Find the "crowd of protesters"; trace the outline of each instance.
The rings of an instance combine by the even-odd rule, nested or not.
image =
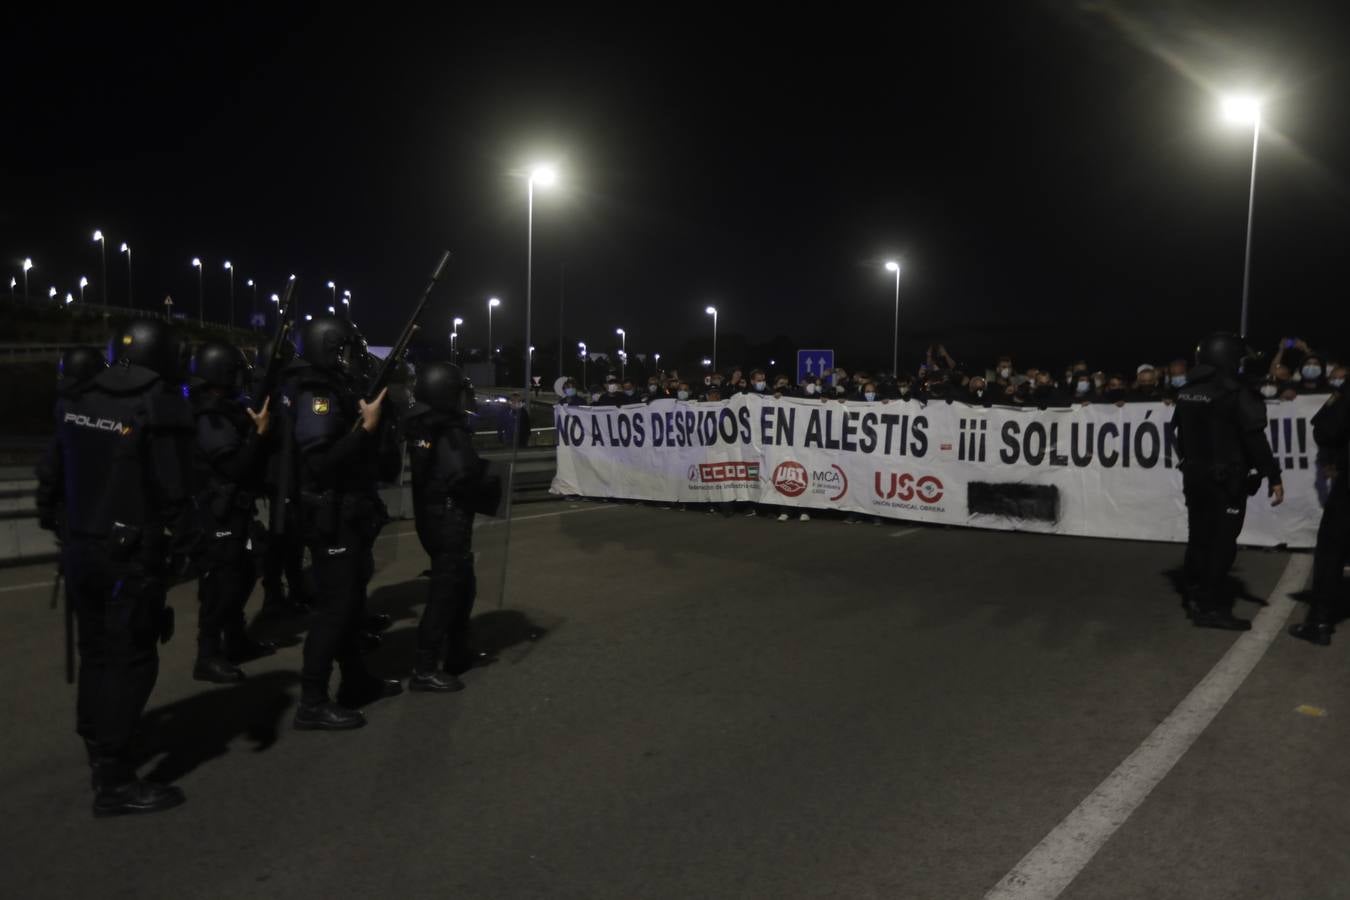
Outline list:
[[[696,380],[683,379],[677,371],[655,374],[639,382],[612,377],[583,391],[572,381],[566,381],[560,402],[566,405],[622,406],[665,399],[713,403],[740,394],[840,401],[958,401],[972,404],[1046,408],[1095,403],[1170,402],[1185,384],[1191,363],[1182,358],[1160,363],[1146,362],[1126,372],[1093,370],[1085,360],[1078,360],[1058,371],[1034,367],[1019,370],[1012,356],[998,357],[990,367],[960,365],[941,343],[928,348],[925,362],[915,374],[848,372],[839,367],[821,377],[810,375],[795,385],[790,375],[758,369],[709,373]],[[1344,385],[1347,365],[1316,351],[1300,338],[1283,339],[1256,387],[1267,400],[1292,399],[1303,394],[1328,393]]]

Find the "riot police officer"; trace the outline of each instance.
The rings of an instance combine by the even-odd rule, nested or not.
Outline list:
[[[133,320],[117,333],[108,352],[115,365],[87,381],[83,389],[59,401],[56,450],[63,482],[52,489],[66,507],[66,538],[62,559],[77,617],[80,664],[77,703],[77,730],[86,743],[92,771],[95,816],[153,812],[176,806],[185,799],[178,788],[137,779],[130,750],[133,732],[156,681],[158,666],[157,642],[170,636],[172,619],[165,603],[168,560],[184,553],[192,537],[191,492],[192,414],[180,388],[182,345],[169,325],[161,321]]]
[[[490,501],[494,480],[485,477],[485,466],[474,451],[465,413],[472,405],[472,388],[456,365],[435,361],[420,368],[415,389],[416,404],[404,415],[411,470],[416,530],[431,563],[427,602],[418,628],[416,655],[409,690],[448,693],[465,687],[455,675],[477,664],[489,663],[490,657],[469,650],[468,628],[476,593],[472,538],[475,509]]]
[[[36,501],[40,527],[55,533],[59,541],[64,539],[62,491],[64,483],[59,434],[55,434],[38,464],[38,488]],[[76,396],[87,387],[89,381],[108,368],[107,359],[103,352],[87,347],[76,347],[64,351],[58,363],[57,394],[59,400],[67,400]],[[57,427],[59,431],[61,407],[59,401],[55,411]]]
[[[317,590],[315,616],[303,648],[302,695],[293,724],[300,730],[343,730],[364,726],[365,718],[354,706],[402,691],[401,683],[377,678],[366,672],[356,638],[365,587],[371,576],[368,546],[378,528],[365,486],[371,457],[376,453],[384,393],[367,403],[354,388],[359,340],[351,324],[334,316],[308,321],[300,332],[299,359],[290,368],[284,396],[294,431],[302,532],[310,551]],[[334,661],[342,674],[336,703],[331,702],[328,687]]]
[[[1187,383],[1177,396],[1173,421],[1181,464],[1189,530],[1184,566],[1187,589],[1186,608],[1195,626],[1248,631],[1251,622],[1233,615],[1227,589],[1227,575],[1235,558],[1237,542],[1245,517],[1247,497],[1267,481],[1272,506],[1281,504],[1284,495],[1280,471],[1266,440],[1266,414],[1263,401],[1239,379],[1244,362],[1256,358],[1239,336],[1215,332],[1197,346],[1197,367],[1189,374]]]
[[[208,341],[199,348],[191,366],[195,382],[192,393],[197,435],[195,465],[198,509],[203,535],[198,564],[199,629],[197,657],[192,677],[205,682],[228,683],[244,679],[244,673],[234,664],[276,651],[274,644],[252,640],[245,631],[244,609],[257,577],[251,548],[261,529],[255,519],[257,498],[262,490],[266,457],[264,446],[270,423],[270,398],[264,398],[257,412],[241,400],[250,368],[241,349],[221,341]]]
[[[273,511],[261,558],[261,580],[264,592],[260,617],[279,619],[303,615],[309,611],[311,600],[303,575],[304,544],[298,533],[299,527],[292,504]],[[276,364],[280,370],[271,378],[267,369],[272,364],[273,344],[269,339],[259,350],[250,393],[258,402],[263,394],[268,394],[271,414],[278,414],[281,405],[281,374],[295,359],[295,346],[288,340],[284,341]],[[265,443],[267,458],[265,480],[269,499],[276,499],[282,442],[273,440]],[[291,436],[288,430],[276,429],[286,436]]]
[[[1339,617],[1338,601],[1342,583],[1344,562],[1350,553],[1350,402],[1343,386],[1332,394],[1313,419],[1314,437],[1324,458],[1318,461],[1328,468],[1331,476],[1314,554],[1312,602],[1305,622],[1290,627],[1290,634],[1321,646],[1329,645],[1335,622]]]

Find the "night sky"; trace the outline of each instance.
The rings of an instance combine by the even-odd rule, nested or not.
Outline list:
[[[1257,91],[1267,100],[1256,189],[1251,337],[1268,352],[1278,337],[1295,334],[1343,358],[1350,353],[1350,316],[1343,287],[1350,240],[1350,83],[1345,20],[1294,14],[1291,4],[936,4],[949,12],[788,16],[764,22],[682,16],[675,8],[647,9],[641,17],[567,15],[491,20],[456,14],[243,13],[231,8],[18,22],[4,42],[11,73],[0,253],[8,270],[33,256],[32,294],[73,290],[81,273],[98,280],[97,226],[108,235],[110,301],[126,301],[121,241],[133,245],[137,301],[196,311],[195,255],[206,262],[208,317],[226,315],[225,258],[236,264],[239,313],[252,302],[242,279],[257,278],[264,297],[296,271],[306,312],[327,306],[327,280],[353,292],[355,317],[375,344],[389,340],[443,247],[457,258],[427,322],[433,332],[462,315],[468,345],[484,342],[486,297],[502,297],[493,325],[497,344],[522,343],[525,273],[525,167],[539,159],[558,164],[561,186],[536,200],[534,343],[556,348],[565,270],[565,337],[603,351],[617,346],[616,326],[628,329],[630,353],[661,351],[667,360],[708,350],[711,302],[720,308],[721,335],[836,348],[846,368],[890,363],[894,284],[882,261],[901,258],[902,366],[911,368],[934,338],[972,365],[1008,348],[1021,366],[1088,360],[1117,367],[1184,354],[1202,332],[1238,326],[1252,132],[1218,118],[1218,93],[1229,86]]]

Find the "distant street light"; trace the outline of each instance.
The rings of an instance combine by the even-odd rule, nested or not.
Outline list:
[[[79,282],[80,300],[82,304],[85,302],[85,289],[88,284],[88,278],[82,275]]]
[[[656,372],[659,373],[660,371],[660,361],[661,353],[655,353],[654,355]]]
[[[247,279],[246,286],[250,288],[252,293],[251,316],[251,321],[256,320],[257,314],[257,288],[254,279]]]
[[[28,272],[34,267],[31,258],[25,258],[22,264],[22,271],[24,283],[24,299],[26,300],[29,295],[29,287]]]
[[[701,362],[704,368],[711,368],[712,364],[712,360],[708,358],[703,358]]]
[[[1242,298],[1239,335],[1246,337],[1248,323],[1250,266],[1251,256],[1254,204],[1254,195],[1261,116],[1261,105],[1259,99],[1249,96],[1229,96],[1222,101],[1222,112],[1227,121],[1237,124],[1251,124],[1253,132],[1252,157],[1249,192],[1249,203],[1247,221]]]
[[[336,311],[334,306],[330,305],[326,308],[331,316],[336,316]]]
[[[350,290],[344,290],[342,303],[343,301],[345,316],[347,321],[351,322],[351,299],[352,295]]]
[[[527,189],[527,284],[525,318],[525,344],[531,347],[532,331],[532,275],[533,267],[532,260],[533,238],[533,203],[535,186],[549,187],[556,183],[557,177],[556,169],[549,165],[536,165],[530,172]],[[526,377],[524,387],[527,398],[531,385],[531,367],[532,357],[527,353]]]
[[[16,294],[17,278],[12,276],[10,284],[11,292],[11,298],[14,298]]]
[[[332,302],[335,307],[337,303],[336,294],[336,289],[335,282],[330,280],[326,283],[332,293]]]
[[[579,356],[582,363],[582,390],[588,390],[587,382],[586,370],[588,359],[587,346],[585,342],[578,342]]]
[[[621,380],[625,378],[626,360],[627,356],[626,351],[626,331],[622,328],[617,328],[616,332],[621,338],[621,348],[619,353],[619,357],[621,362]]]
[[[893,261],[885,262],[885,268],[895,274],[895,310],[893,344],[893,354],[892,377],[898,376],[898,322],[900,263]]]
[[[93,234],[93,241],[100,243],[101,265],[101,298],[103,306],[107,306],[107,291],[106,240],[101,230],[96,229]],[[81,294],[81,303],[85,299]]]
[[[128,243],[123,242],[120,248],[120,252],[125,253],[127,260],[128,307],[134,307],[134,301],[132,275],[132,262],[131,249]]]
[[[488,314],[488,346],[490,359],[495,356],[495,352],[492,341],[492,312],[494,308],[500,305],[500,300],[497,298],[489,298],[487,302]]]
[[[199,285],[199,327],[204,325],[204,289],[203,266],[199,258],[194,257],[192,260],[192,266],[197,270]]]
[[[68,291],[65,296],[65,303],[67,307],[74,302],[74,296]]]
[[[56,286],[50,286],[48,295],[50,299],[55,299],[58,293]]]
[[[705,313],[711,315],[714,321],[713,330],[713,343],[712,362],[713,368],[716,368],[717,342],[718,310],[711,305],[706,308]]]
[[[228,326],[233,328],[235,323],[234,316],[235,312],[234,293],[234,268],[231,262],[227,260],[223,264],[229,275],[229,315]]]

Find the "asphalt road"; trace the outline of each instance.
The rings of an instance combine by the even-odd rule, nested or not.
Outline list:
[[[505,608],[496,610],[504,528],[478,531],[483,592],[476,622],[482,636],[502,649],[500,663],[467,675],[468,689],[454,696],[403,695],[369,706],[367,729],[323,735],[291,731],[299,647],[247,665],[249,680],[237,687],[210,687],[190,680],[194,592],[175,589],[181,635],[168,645],[144,728],[148,771],[177,781],[188,804],[161,816],[93,820],[85,764],[73,727],[73,691],[62,683],[60,615],[47,609],[46,568],[0,569],[0,699],[6,724],[0,768],[7,823],[0,845],[8,897],[166,897],[982,898],[1147,738],[1235,644],[1235,634],[1191,629],[1170,583],[1179,546],[939,529],[719,517],[633,505],[531,504],[513,526]],[[1214,720],[1060,895],[1067,898],[1350,898],[1350,706],[1339,706],[1350,682],[1350,632],[1322,650],[1279,636]],[[409,664],[425,559],[399,522],[382,542],[373,605],[398,619],[371,668],[400,675]],[[1244,550],[1236,571],[1253,599],[1270,595],[1292,557]],[[1245,599],[1237,610],[1250,618],[1260,607]]]

